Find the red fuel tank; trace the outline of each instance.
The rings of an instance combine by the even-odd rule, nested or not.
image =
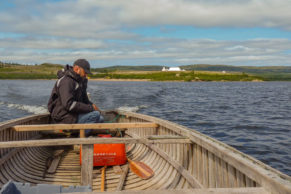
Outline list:
[[[127,161],[126,157],[125,144],[94,144],[93,161],[93,166],[105,166],[122,165],[126,163]],[[111,135],[105,134],[99,134],[98,136],[102,138],[111,138]],[[80,147],[80,165],[81,163],[82,153],[82,149]]]

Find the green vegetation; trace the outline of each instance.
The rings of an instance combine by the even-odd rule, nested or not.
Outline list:
[[[173,72],[161,72],[162,66],[115,66],[103,68],[92,68],[93,75],[90,78],[113,79],[138,79],[154,81],[291,81],[291,66],[257,67],[234,66],[218,65],[189,65],[187,66],[179,66],[187,71]],[[23,65],[15,63],[4,63],[0,62],[0,79],[56,79],[56,72],[64,67],[62,65],[56,64],[45,63],[38,65]]]
[[[56,72],[64,67],[62,65],[54,64],[44,63],[40,65],[23,65],[12,63],[4,63],[0,62],[0,79],[56,79]]]
[[[95,74],[90,78],[95,78],[116,79],[144,79],[154,81],[244,81],[263,80],[261,77],[257,76],[251,76],[247,74],[243,73],[234,73],[230,74],[207,72],[202,72],[186,71],[184,72],[157,72],[137,73],[139,74],[133,73],[103,73]]]
[[[258,75],[264,79],[264,81],[291,81],[291,73],[264,73],[260,74],[255,74]]]

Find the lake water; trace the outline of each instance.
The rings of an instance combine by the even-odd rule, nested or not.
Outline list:
[[[92,101],[96,103],[100,108],[106,110],[120,108],[154,116],[175,122],[193,129],[215,138],[240,150],[291,176],[291,82],[111,82],[89,81],[88,90],[91,95]],[[33,114],[46,112],[46,106],[50,93],[55,81],[41,80],[0,80],[0,122]]]

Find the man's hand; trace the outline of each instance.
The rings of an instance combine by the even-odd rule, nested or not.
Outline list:
[[[101,112],[101,110],[94,104],[92,104],[94,110],[97,111]]]

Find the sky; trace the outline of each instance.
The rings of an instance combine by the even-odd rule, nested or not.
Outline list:
[[[85,58],[90,62],[92,67],[104,67],[116,65],[148,65],[177,66],[195,64],[219,64],[241,66],[291,66],[291,0],[8,0],[0,0],[0,62],[14,62],[24,64],[40,64],[44,62],[62,64],[72,64],[77,58]]]

